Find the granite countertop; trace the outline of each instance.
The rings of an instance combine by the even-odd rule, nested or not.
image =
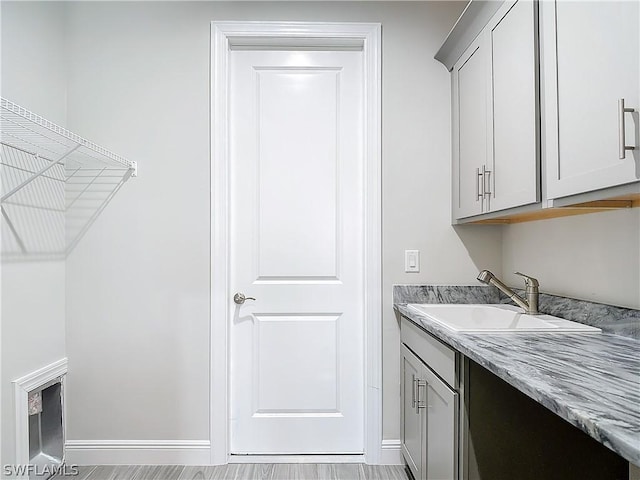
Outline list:
[[[607,333],[596,334],[574,333],[569,334],[517,333],[483,334],[455,333],[409,308],[403,303],[394,303],[397,312],[510,384],[634,464],[640,466],[640,340]]]

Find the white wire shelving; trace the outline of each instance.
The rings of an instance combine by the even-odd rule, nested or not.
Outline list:
[[[115,195],[129,178],[137,175],[137,164],[75,134],[10,101],[0,97],[0,199],[2,234],[2,260],[19,259],[64,258],[77,244]]]

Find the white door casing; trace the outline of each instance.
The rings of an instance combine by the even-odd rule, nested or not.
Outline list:
[[[261,50],[234,50],[231,55],[230,150],[230,225],[231,247],[230,278],[231,292],[240,292],[255,298],[240,305],[231,302],[231,418],[230,445],[232,454],[363,454],[364,379],[363,374],[363,244],[362,51]]]
[[[324,365],[325,379],[321,385],[310,385],[321,396],[309,404],[309,397],[297,396],[298,408],[306,403],[307,412],[291,412],[295,399],[294,384],[287,380],[280,386],[290,400],[289,405],[276,405],[277,396],[270,387],[261,391],[259,384],[252,384],[260,404],[262,420],[307,414],[307,420],[320,412],[326,419],[339,419],[341,404],[336,408],[336,383],[326,380],[337,367],[326,361],[341,344],[327,341],[340,335],[341,306],[335,305],[327,311],[321,311],[318,300],[304,294],[314,284],[327,288],[318,297],[336,298],[336,288],[342,280],[333,278],[341,275],[346,260],[330,248],[321,249],[327,257],[305,255],[304,251],[295,252],[296,242],[281,246],[272,237],[272,247],[286,247],[296,261],[282,261],[269,253],[250,267],[259,278],[256,286],[261,293],[243,292],[260,299],[252,306],[248,302],[237,311],[231,299],[230,281],[237,281],[231,273],[236,237],[232,236],[234,211],[230,210],[233,174],[229,111],[231,94],[230,88],[231,58],[236,53],[251,57],[251,48],[288,47],[312,47],[320,57],[328,45],[346,56],[360,50],[364,88],[363,129],[360,147],[364,162],[361,167],[362,191],[361,215],[363,228],[363,253],[359,260],[364,269],[360,289],[362,322],[360,329],[363,340],[354,370],[364,370],[364,387],[360,390],[361,420],[364,416],[364,446],[360,440],[368,463],[378,463],[381,444],[381,412],[380,211],[380,24],[338,24],[213,22],[212,27],[212,313],[211,340],[211,463],[227,463],[230,451],[230,336],[234,326],[260,332],[251,339],[252,348],[257,340],[274,347],[281,341],[280,351],[300,356],[304,353]],[[335,88],[336,73],[324,67],[304,70],[299,66],[282,74],[266,68],[260,69],[262,86],[277,91],[286,83],[302,79]],[[315,269],[314,277],[300,282],[294,297],[301,297],[307,302],[283,308],[275,288],[294,277],[308,274]],[[312,364],[289,366],[285,355],[271,355],[268,361],[247,363],[267,377],[277,371],[277,363],[300,370]],[[314,339],[311,349],[283,340],[282,327],[296,327],[301,335]],[[261,203],[264,216],[286,207],[292,214],[300,205],[286,205],[274,197]],[[340,210],[327,207],[325,202],[313,206],[319,208],[319,215],[328,215],[326,220]],[[316,231],[315,236],[325,236],[320,245],[332,245],[326,232]],[[335,193],[334,208],[341,200],[345,190],[338,188]],[[263,247],[269,250],[269,232],[262,231]],[[283,113],[268,102],[263,106],[276,115]],[[323,177],[320,171],[309,189],[323,182]],[[261,175],[269,176],[269,166],[261,164]],[[298,166],[295,162],[288,165],[292,176]],[[270,311],[264,303],[268,297],[273,303]],[[350,448],[338,447],[338,451],[351,452]],[[291,181],[288,186],[295,194],[296,188]],[[289,313],[289,319],[273,312]],[[235,312],[239,315],[237,323],[232,323]],[[332,238],[342,241],[338,231]],[[297,189],[297,193],[307,194],[306,189]],[[274,153],[279,147],[277,142],[272,145]],[[250,228],[260,229],[259,221]],[[334,177],[340,179],[340,172],[336,170]],[[278,56],[284,52],[270,52]],[[257,407],[252,399],[251,408]]]

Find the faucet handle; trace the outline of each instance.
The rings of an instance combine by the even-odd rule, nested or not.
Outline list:
[[[539,283],[537,279],[529,276],[520,272],[514,272],[514,274],[521,276],[524,278],[526,286],[529,287],[538,287]]]

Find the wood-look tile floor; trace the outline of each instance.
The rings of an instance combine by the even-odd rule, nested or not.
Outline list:
[[[135,465],[85,466],[79,467],[79,474],[75,476],[56,476],[51,479],[60,480],[409,480],[403,466],[378,466],[359,464],[229,464],[221,466],[187,466],[169,465],[155,466]]]

